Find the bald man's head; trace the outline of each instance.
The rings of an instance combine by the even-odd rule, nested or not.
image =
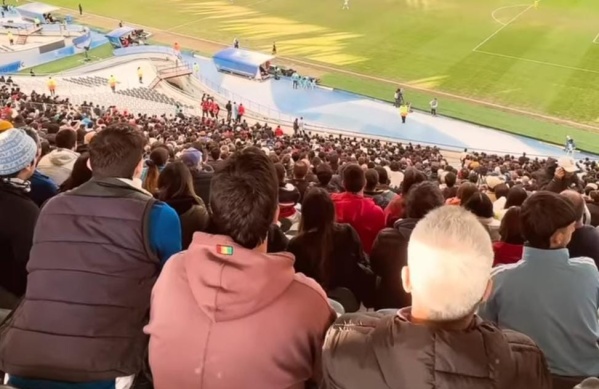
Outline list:
[[[577,221],[582,222],[583,215],[585,210],[584,200],[581,194],[575,191],[571,190],[564,190],[560,195],[564,197],[570,201],[574,207],[576,213]]]

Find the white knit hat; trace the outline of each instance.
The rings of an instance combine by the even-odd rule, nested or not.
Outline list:
[[[34,161],[37,154],[37,146],[34,140],[21,129],[11,129],[0,133],[0,176],[8,176],[19,172],[30,165]]]

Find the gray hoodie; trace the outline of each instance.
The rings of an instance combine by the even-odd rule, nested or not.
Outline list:
[[[57,185],[61,185],[70,175],[75,162],[80,155],[74,151],[67,149],[55,149],[41,159],[38,165],[38,170],[52,179]]]

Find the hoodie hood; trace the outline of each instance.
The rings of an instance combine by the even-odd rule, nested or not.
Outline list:
[[[47,155],[49,161],[52,165],[59,166],[63,166],[71,164],[72,165],[80,155],[74,151],[66,149],[56,149]]]
[[[395,222],[394,224],[394,228],[400,232],[404,237],[404,238],[409,239],[413,230],[414,230],[416,226],[420,219],[408,218],[404,219],[402,219]]]
[[[286,253],[268,254],[246,249],[238,245],[229,237],[218,235],[213,235],[197,232],[188,250],[180,254],[183,258],[186,276],[182,278],[182,282],[187,282],[198,307],[209,317],[216,322],[235,320],[253,314],[270,304],[282,294],[294,280],[293,256]],[[231,252],[230,256],[220,252]]]

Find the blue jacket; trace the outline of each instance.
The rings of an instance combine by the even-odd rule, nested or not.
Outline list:
[[[488,301],[480,307],[479,315],[485,319],[497,323],[499,327],[515,330],[531,337],[545,354],[551,372],[556,375],[594,377],[599,376],[599,326],[597,315],[599,304],[599,272],[593,260],[585,257],[571,258],[567,249],[545,250],[525,247],[522,260],[516,264],[501,266],[493,270],[493,291]]]
[[[36,169],[34,173],[29,180],[31,184],[31,190],[28,195],[36,204],[40,207],[49,199],[53,197],[58,194],[59,189],[55,182],[50,178],[37,170]]]

